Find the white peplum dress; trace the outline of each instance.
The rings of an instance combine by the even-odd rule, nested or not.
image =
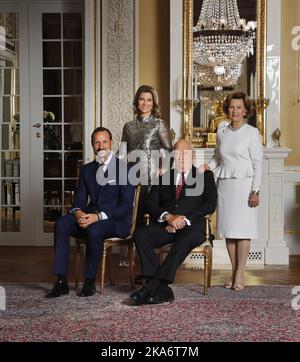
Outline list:
[[[258,129],[245,123],[245,124],[235,131],[229,124],[218,129],[217,135],[218,141],[214,154],[208,164],[217,179],[218,199],[218,206],[217,211],[218,215],[217,226],[218,235],[222,238],[245,239],[254,239],[258,238],[259,231],[258,212],[258,207],[252,209],[248,205],[248,199],[251,191],[259,191],[261,183],[263,154],[262,143]]]

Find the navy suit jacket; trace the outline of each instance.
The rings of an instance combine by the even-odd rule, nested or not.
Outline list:
[[[128,235],[130,231],[135,187],[128,182],[128,165],[123,161],[113,156],[104,175],[109,177],[105,185],[100,185],[97,181],[96,177],[99,166],[98,162],[93,161],[81,167],[78,187],[77,188],[74,201],[72,208],[79,208],[83,211],[88,213],[99,212],[104,212],[109,219],[113,219],[115,223],[116,236],[124,237]]]

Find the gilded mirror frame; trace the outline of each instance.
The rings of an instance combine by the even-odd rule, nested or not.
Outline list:
[[[180,100],[180,104],[183,114],[183,133],[185,138],[191,140],[195,146],[199,146],[199,142],[201,130],[193,127],[193,111],[194,103],[192,95],[193,64],[193,56],[192,52],[193,48],[193,0],[183,0],[183,78],[183,99]],[[256,125],[263,139],[265,145],[266,139],[265,110],[269,102],[265,97],[266,52],[266,14],[267,0],[257,0],[257,20],[256,49],[256,64],[258,97],[255,102],[256,114]]]

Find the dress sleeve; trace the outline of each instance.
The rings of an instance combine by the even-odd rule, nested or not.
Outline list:
[[[262,174],[263,158],[263,150],[261,137],[257,128],[254,128],[254,130],[251,134],[249,152],[252,165],[254,172],[252,184],[252,190],[256,191],[260,190]]]
[[[211,159],[209,160],[208,165],[211,171],[212,170],[213,170],[217,168],[217,167],[220,163],[219,143],[218,139],[219,137],[217,133],[217,144],[214,150],[214,153]]]
[[[170,151],[172,150],[172,145],[170,132],[168,128],[163,120],[161,120],[159,130],[159,136],[163,149]]]

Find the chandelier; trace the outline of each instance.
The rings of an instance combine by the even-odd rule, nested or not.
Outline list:
[[[212,86],[233,87],[236,85],[242,73],[243,68],[243,64],[239,64],[226,66],[221,66],[211,67],[204,65],[200,65],[194,61],[194,72],[197,76],[196,82],[202,86],[200,87],[207,88],[211,88]]]
[[[253,54],[253,47],[255,36],[255,31],[257,24],[255,21],[247,21],[240,18],[236,0],[203,0],[201,11],[197,24],[193,29],[193,53],[194,61],[201,67],[199,68],[201,74],[208,71],[208,75],[203,78],[199,77],[204,80],[203,85],[200,80],[200,85],[213,86],[235,85],[240,75],[242,63],[246,56]],[[220,74],[224,76],[220,79]]]
[[[214,107],[215,103],[226,98],[226,96],[231,92],[229,91],[225,91],[223,90],[219,92],[213,92],[208,90],[204,90],[202,91],[201,92],[199,98],[202,103],[207,107],[207,111],[212,115],[214,115]]]

